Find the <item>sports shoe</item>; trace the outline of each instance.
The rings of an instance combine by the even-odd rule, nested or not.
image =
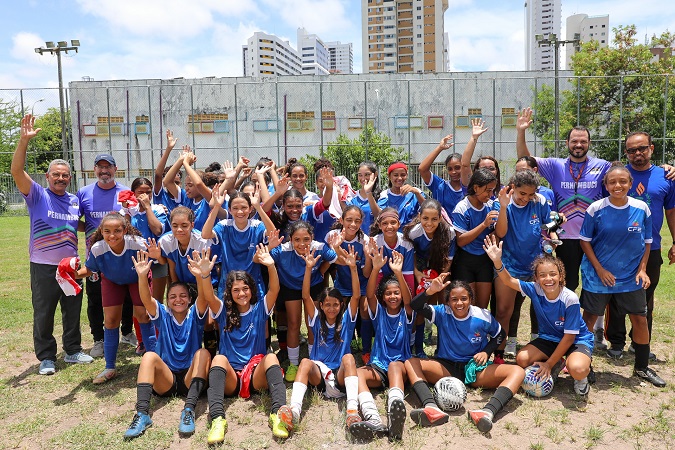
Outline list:
[[[642,369],[634,368],[634,374],[638,377],[646,381],[648,381],[657,387],[666,387],[666,382],[661,378],[658,375],[653,369],[647,367]]]
[[[450,416],[437,407],[428,406],[423,408],[413,409],[410,414],[411,419],[418,425],[426,427],[441,425],[447,423]]]
[[[404,402],[400,399],[396,399],[391,402],[388,413],[389,431],[389,441],[400,441],[402,438],[404,425],[406,417],[406,410]]]
[[[580,380],[574,380],[574,390],[576,394],[580,396],[587,396],[590,390],[590,385],[586,376],[584,379]]]
[[[649,354],[649,360],[653,360],[654,361],[657,359],[655,354],[651,352]],[[628,347],[628,351],[634,354],[635,352],[635,350],[632,344]]]
[[[514,357],[516,356],[517,348],[517,339],[514,337],[508,337],[506,345],[504,351],[504,355],[510,357]]]
[[[493,423],[492,424],[493,415],[490,411],[483,409],[477,410],[468,410],[468,417],[477,427],[480,432],[484,433],[488,433],[492,429]]]
[[[588,382],[592,385],[596,383],[596,375],[594,371],[592,366],[590,366],[589,371],[589,373],[586,378],[587,378]]]
[[[42,361],[41,361],[38,373],[41,375],[53,375],[55,372],[55,362],[51,360],[47,359],[46,359]]]
[[[285,376],[285,380],[288,382],[293,382],[295,379],[297,374],[298,368],[298,366],[293,364],[289,364],[288,368],[287,368]]]
[[[93,379],[93,384],[102,384],[112,379],[116,376],[116,370],[114,369],[110,369],[106,368]]]
[[[145,346],[143,342],[138,342],[136,346],[136,350],[135,351],[136,355],[141,356],[143,356],[146,352]]]
[[[195,415],[194,411],[190,408],[184,408],[181,413],[181,416],[179,426],[179,434],[186,436],[192,435],[195,431]]]
[[[268,421],[269,425],[272,430],[274,436],[278,438],[284,439],[288,438],[289,434],[287,427],[285,422],[283,422],[277,413],[271,413]]]
[[[623,349],[619,349],[609,348],[607,351],[608,356],[614,359],[618,360],[623,358]]]
[[[565,360],[566,359],[562,358],[551,368],[551,376],[553,380],[554,384],[556,383],[563,366],[564,363],[565,365]]]
[[[370,358],[370,352],[365,352],[367,353],[362,353],[361,357],[364,365],[365,365],[369,364]]]
[[[354,424],[358,422],[361,422],[362,420],[357,410],[353,409],[355,410],[347,410],[346,413],[346,424],[347,428],[349,428]]]
[[[138,343],[138,341],[133,331],[125,335],[122,335],[120,339],[120,344],[125,344],[131,346],[136,347]]]
[[[150,427],[153,423],[151,419],[148,414],[141,412],[137,412],[134,416],[130,425],[124,435],[124,439],[127,440],[133,439],[142,435],[146,429]]]
[[[292,408],[286,405],[282,405],[277,412],[277,414],[282,422],[284,422],[288,431],[292,431],[299,420],[299,417],[294,414]]]
[[[63,360],[67,363],[90,363],[94,360],[91,356],[84,353],[81,351],[71,355],[66,355]]]
[[[499,355],[495,354],[493,358],[493,363],[498,365],[503,364],[505,364],[505,361],[501,355]]]
[[[207,444],[211,445],[220,443],[224,441],[224,436],[227,430],[227,422],[225,418],[220,416],[211,421],[211,424],[207,438]]]
[[[103,357],[104,355],[104,344],[103,340],[98,340],[100,341],[95,341],[90,351],[90,356],[94,358]]]
[[[380,438],[386,436],[388,432],[387,428],[382,424],[363,420],[365,421],[359,421],[352,424],[348,428],[350,433],[354,438],[357,443],[366,443],[371,441],[376,438]]]
[[[598,328],[598,329],[594,331],[594,346],[596,350],[606,350],[608,347],[604,337],[604,329],[602,328]]]

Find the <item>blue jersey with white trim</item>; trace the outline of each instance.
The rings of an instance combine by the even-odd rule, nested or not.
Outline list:
[[[474,306],[470,306],[466,317],[461,319],[455,317],[450,307],[446,305],[436,305],[431,307],[433,312],[431,321],[437,326],[439,338],[438,357],[452,361],[464,363],[469,362],[475,354],[480,353],[489,342],[488,338],[496,338],[501,331],[501,326],[488,310]]]
[[[449,180],[444,180],[437,175],[432,173],[432,177],[429,184],[427,186],[431,192],[434,199],[438,200],[446,211],[450,213],[454,210],[457,205],[466,195],[466,186],[461,186],[459,190],[455,190],[451,185]]]
[[[451,215],[451,217],[455,231],[461,233],[467,233],[485,221],[488,213],[494,210],[499,211],[500,207],[499,203],[489,199],[480,209],[475,208],[470,202],[468,196],[458,203]],[[462,249],[474,255],[481,255],[485,254],[483,247],[484,238],[494,230],[492,226],[484,229],[473,241],[462,247]]]
[[[293,247],[291,242],[286,242],[271,250],[270,254],[274,260],[277,268],[281,284],[288,288],[301,291],[305,272],[306,264],[305,259],[296,252]],[[309,252],[316,251],[315,256],[320,257],[312,269],[311,286],[322,283],[324,278],[319,269],[320,265],[324,262],[334,263],[337,259],[337,254],[326,244],[315,241],[311,241]]]
[[[173,315],[172,311],[165,305],[154,300],[157,311],[156,316],[149,316],[158,331],[157,342],[155,351],[173,372],[189,369],[195,354],[202,346],[203,335],[206,312],[200,318],[195,304],[189,308],[183,322],[179,323]]]
[[[167,233],[160,238],[158,242],[162,256],[174,262],[176,275],[180,282],[197,284],[197,280],[188,268],[188,256],[192,257],[192,252],[195,251],[199,252],[210,247],[215,244],[214,239],[203,239],[199,231],[193,229],[190,238],[187,248],[184,252],[180,250],[179,242],[172,233]],[[218,280],[215,266],[212,272],[212,284],[216,284]]]
[[[141,236],[128,235],[124,235],[124,249],[118,254],[113,251],[107,243],[103,240],[97,242],[92,245],[89,255],[85,264],[87,268],[93,272],[100,272],[110,281],[119,285],[123,285],[132,284],[138,282],[138,277],[131,257],[136,257],[138,251],[148,249],[145,241]]]
[[[168,223],[169,221],[163,206],[152,204],[152,212],[159,221],[162,226],[162,231],[158,234],[154,234],[150,229],[147,216],[147,211],[139,211],[138,213],[131,217],[131,225],[140,231],[144,238],[151,238],[156,239],[163,234],[170,228]]]
[[[314,333],[315,342],[312,348],[312,352],[309,356],[311,360],[323,362],[330,370],[336,371],[340,367],[342,358],[346,353],[351,353],[351,341],[356,324],[356,316],[352,317],[348,306],[342,317],[340,335],[341,342],[335,339],[336,324],[327,326],[327,336],[322,338],[321,325],[318,309],[315,309],[315,316],[307,319],[307,323]]]
[[[397,232],[397,242],[395,247],[390,247],[386,242],[383,234],[378,234],[375,238],[376,243],[378,248],[383,248],[383,256],[390,258],[380,271],[385,278],[393,274],[393,272],[390,268],[388,263],[392,256],[395,250],[403,255],[403,262],[402,275],[413,275],[415,267],[415,251],[412,243],[406,240],[401,232]]]
[[[366,292],[366,288],[368,279],[364,276],[363,271],[366,259],[364,247],[365,245],[365,237],[361,239],[357,237],[350,241],[343,241],[340,246],[348,252],[349,246],[353,246],[356,257],[356,261],[357,271],[359,278],[361,295],[364,296]],[[352,297],[351,272],[349,266],[336,264],[336,276],[334,281],[334,285],[346,299]],[[340,234],[341,230],[331,230],[326,237],[326,241],[332,236],[336,234]]]
[[[399,231],[417,215],[419,211],[419,205],[417,197],[414,193],[410,192],[405,195],[393,194],[389,188],[381,193],[378,201],[378,205],[382,210],[386,207],[394,207],[398,212],[400,224]]]
[[[390,362],[400,361],[404,362],[412,357],[410,347],[410,340],[415,320],[415,312],[409,319],[403,306],[397,315],[389,315],[386,310],[377,302],[375,311],[368,309],[369,315],[374,325],[375,333],[374,342],[372,347],[370,363],[387,372]]]

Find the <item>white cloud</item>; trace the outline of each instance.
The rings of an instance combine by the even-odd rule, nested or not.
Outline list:
[[[359,15],[354,17],[348,17],[347,13],[346,2],[351,0],[261,0],[267,7],[275,11],[288,28],[295,29],[302,26],[310,33],[316,34],[324,40],[328,41],[336,39],[355,26],[360,32],[360,8],[358,9]],[[295,43],[296,38],[294,34],[290,42]],[[342,41],[347,42],[343,37]]]

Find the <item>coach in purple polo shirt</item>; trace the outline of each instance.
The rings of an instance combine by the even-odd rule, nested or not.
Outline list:
[[[67,192],[71,177],[70,164],[66,161],[58,158],[50,163],[46,176],[48,188],[44,188],[30,178],[29,174],[24,170],[28,143],[41,129],[34,129],[34,117],[27,115],[22,119],[20,139],[12,159],[11,172],[16,185],[26,201],[30,219],[30,237],[29,244],[30,272],[33,312],[33,334],[35,355],[40,361],[39,374],[48,375],[55,373],[57,345],[53,332],[56,307],[60,302],[63,330],[62,341],[65,354],[64,360],[69,363],[89,363],[93,361],[91,357],[82,352],[81,342],[80,319],[82,300],[82,292],[73,296],[65,296],[56,279],[57,267],[62,258],[78,256],[78,245],[77,234],[79,215],[79,203],[76,196]]]

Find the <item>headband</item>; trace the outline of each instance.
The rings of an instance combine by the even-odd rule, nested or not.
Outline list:
[[[406,173],[408,171],[408,167],[404,163],[400,162],[397,162],[390,165],[387,171],[388,175],[391,174],[392,171],[398,169],[402,169],[406,170]]]
[[[394,210],[387,210],[389,211],[384,211],[379,214],[376,220],[378,224],[383,220],[386,218],[390,218],[391,217],[395,218],[399,221],[399,213]]]

